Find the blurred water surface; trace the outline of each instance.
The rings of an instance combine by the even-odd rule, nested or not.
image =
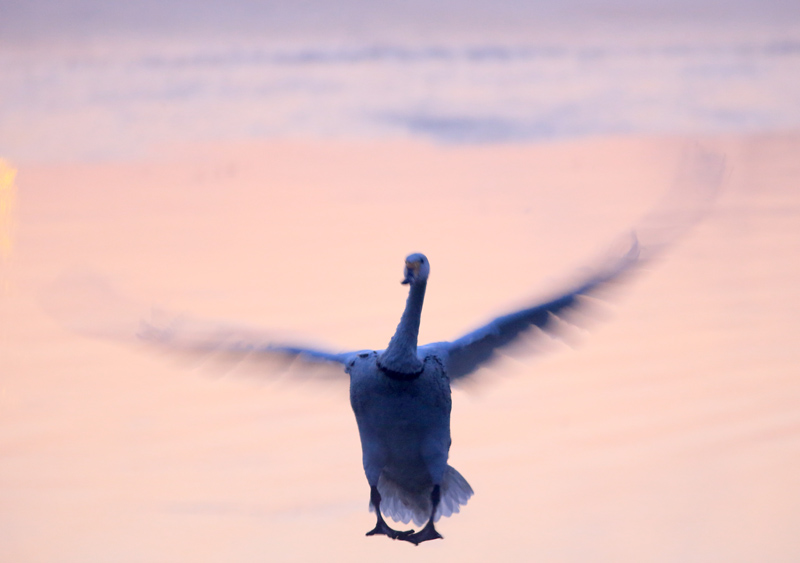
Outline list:
[[[3,37],[0,41],[0,153],[15,159],[107,158],[142,153],[146,148],[184,142],[295,137],[338,138],[424,138],[447,143],[483,143],[537,141],[593,135],[715,133],[789,129],[800,125],[800,16],[792,3],[690,3],[622,2],[609,5],[579,0],[567,3],[419,3],[248,3],[160,3],[38,2],[3,2]]]

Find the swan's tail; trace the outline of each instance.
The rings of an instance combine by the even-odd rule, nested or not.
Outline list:
[[[431,491],[430,487],[420,491],[411,491],[403,488],[394,481],[381,474],[378,484],[378,490],[381,496],[381,512],[386,516],[397,522],[408,523],[412,520],[417,526],[421,526],[427,522],[432,507],[430,497]],[[441,500],[433,521],[437,521],[442,517],[448,517],[460,511],[460,506],[464,506],[473,494],[473,490],[468,483],[457,470],[448,465],[445,470],[441,487]],[[374,511],[374,507],[370,504],[370,510]]]

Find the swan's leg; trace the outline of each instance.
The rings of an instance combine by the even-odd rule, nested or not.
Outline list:
[[[388,526],[382,517],[380,507],[381,497],[376,486],[371,486],[370,501],[374,508],[377,515],[377,522],[375,528],[365,534],[368,536],[382,534],[394,539],[405,539],[409,536],[414,533],[414,530],[402,531],[395,530]]]
[[[430,517],[424,528],[418,532],[399,538],[417,545],[425,541],[436,539],[443,539],[443,538],[434,527],[434,517],[441,498],[440,487],[437,483],[433,488],[431,495],[432,505],[432,509]]]

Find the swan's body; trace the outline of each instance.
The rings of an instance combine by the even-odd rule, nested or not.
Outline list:
[[[382,500],[380,507],[386,515],[397,521],[423,525],[433,511],[431,496],[435,484],[440,486],[441,502],[433,520],[452,514],[472,496],[472,489],[456,470],[447,465],[450,443],[450,416],[451,408],[450,383],[441,361],[434,355],[423,358],[423,372],[412,380],[398,380],[384,375],[377,363],[378,353],[362,353],[349,363],[351,405],[355,414],[362,445],[364,469],[370,486],[377,488]]]

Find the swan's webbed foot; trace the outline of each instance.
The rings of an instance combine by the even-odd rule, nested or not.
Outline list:
[[[374,508],[377,515],[377,522],[375,528],[366,533],[366,536],[381,535],[385,535],[394,540],[399,539],[405,539],[414,534],[414,530],[402,531],[395,530],[387,525],[381,515],[380,506],[381,498],[376,486],[372,486],[371,489],[370,501]]]
[[[443,539],[442,535],[438,533],[434,526],[433,520],[429,520],[423,529],[418,532],[399,538],[400,539],[413,543],[414,545],[418,545],[423,542],[436,539]]]
[[[385,535],[395,540],[397,539],[406,540],[409,536],[414,535],[414,530],[401,531],[395,530],[387,525],[381,516],[379,515],[375,528],[366,533],[366,536],[381,535]]]

